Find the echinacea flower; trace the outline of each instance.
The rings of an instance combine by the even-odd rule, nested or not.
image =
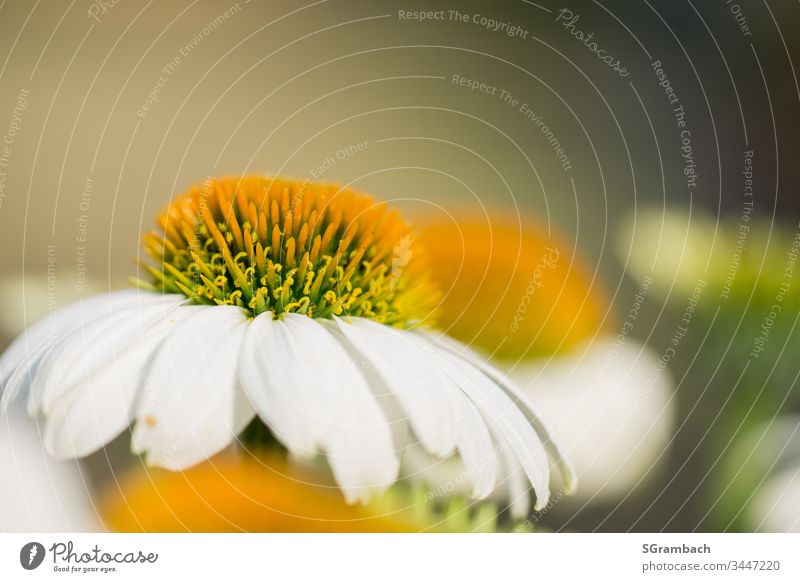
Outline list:
[[[106,526],[117,532],[401,532],[417,530],[412,524],[393,515],[382,515],[360,506],[347,505],[335,491],[314,482],[313,476],[297,472],[280,459],[266,457],[260,458],[232,454],[221,455],[180,472],[158,470],[136,470],[109,489],[100,505]]]
[[[523,358],[540,357],[566,351],[593,336],[603,328],[609,309],[606,293],[583,259],[567,239],[528,214],[516,215],[494,209],[487,216],[468,209],[449,210],[449,217],[423,215],[416,217],[418,240],[426,249],[433,267],[432,275],[445,294],[439,317],[443,328],[456,339],[481,349],[499,359],[512,362]]]
[[[424,257],[410,241],[411,230],[395,211],[363,194],[336,186],[254,177],[211,179],[176,197],[157,220],[160,231],[145,236],[145,248],[155,262],[137,289],[90,298],[62,309],[22,334],[0,359],[4,406],[26,394],[29,413],[43,415],[45,447],[57,458],[80,457],[97,451],[132,424],[132,448],[150,464],[177,471],[190,467],[225,449],[252,423],[269,431],[294,457],[305,458],[324,453],[347,502],[365,501],[397,480],[401,449],[417,442],[437,458],[458,454],[471,478],[473,496],[483,498],[508,477],[524,475],[533,488],[538,508],[548,502],[549,488],[548,452],[571,483],[571,472],[538,416],[509,379],[454,341],[428,328],[426,319],[438,297],[426,274]]]

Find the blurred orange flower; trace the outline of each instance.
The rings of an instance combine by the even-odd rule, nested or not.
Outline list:
[[[446,295],[437,311],[437,321],[447,333],[464,342],[476,346],[501,359],[516,359],[548,355],[566,350],[592,336],[601,328],[609,308],[607,297],[584,262],[562,236],[551,233],[535,218],[493,212],[489,217],[470,211],[452,213],[451,218],[417,217],[418,240],[431,258],[433,275]]]
[[[218,456],[183,472],[172,472],[160,469],[135,471],[107,496],[101,508],[105,524],[111,531],[126,532],[404,532],[422,529],[392,515],[381,515],[362,506],[348,506],[335,486],[328,487],[314,482],[315,478],[309,474],[304,475],[275,457],[257,458],[240,454]]]

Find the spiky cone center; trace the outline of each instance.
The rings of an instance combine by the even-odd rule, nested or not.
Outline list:
[[[426,275],[425,259],[413,241],[411,228],[396,211],[362,193],[333,185],[256,176],[208,179],[176,197],[157,218],[159,230],[144,235],[144,248],[157,264],[144,266],[150,276],[150,282],[137,279],[137,283],[159,292],[182,293],[197,303],[213,305],[235,305],[250,311],[253,317],[270,310],[277,319],[286,313],[297,313],[320,319],[346,315],[364,317],[392,326],[409,327],[429,316],[438,300],[438,290]]]

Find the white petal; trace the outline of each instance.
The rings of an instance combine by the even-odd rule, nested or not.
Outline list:
[[[527,517],[530,509],[530,489],[526,475],[520,463],[508,447],[503,447],[498,450],[500,460],[501,470],[504,475],[499,484],[504,487],[507,493],[510,505],[510,510],[512,518],[519,520]]]
[[[302,336],[303,322],[287,315],[285,319],[273,321],[271,312],[265,312],[256,317],[248,327],[240,356],[239,367],[243,388],[257,411],[276,437],[296,456],[310,456],[316,454],[322,447],[323,424],[328,422],[331,406],[335,399],[330,387],[325,384],[328,354],[320,349],[318,335],[322,330],[310,330]]]
[[[40,396],[42,411],[48,416],[55,400],[68,393],[78,385],[109,365],[151,328],[168,317],[180,304],[188,301],[183,295],[163,295],[151,294],[148,298],[142,297],[139,304],[112,311],[74,331],[48,359],[46,366],[39,372],[32,386],[32,393]]]
[[[496,384],[500,387],[523,412],[541,439],[547,451],[555,461],[561,474],[567,492],[573,491],[577,485],[577,477],[575,469],[557,441],[553,437],[553,432],[530,399],[507,375],[484,361],[474,352],[462,344],[446,336],[429,332],[421,332],[422,335],[439,347],[468,360],[482,371]]]
[[[15,369],[35,351],[42,346],[61,334],[64,330],[85,318],[94,308],[105,301],[121,299],[128,299],[134,297],[139,291],[131,289],[87,297],[67,305],[48,316],[38,321],[29,327],[13,341],[0,358],[0,385],[4,385]]]
[[[399,403],[417,437],[429,452],[439,457],[449,456],[455,450],[459,429],[456,414],[460,412],[458,389],[448,377],[441,373],[430,355],[430,344],[414,334],[402,331],[362,318],[350,318],[346,320],[335,318],[336,328],[351,345],[364,368],[372,371]]]
[[[555,461],[564,482],[565,489],[568,493],[573,491],[577,486],[577,474],[573,465],[569,458],[564,454],[561,446],[553,436],[554,432],[549,426],[545,418],[538,410],[531,400],[507,375],[487,364],[483,364],[480,369],[501,388],[522,411],[541,439],[546,450]]]
[[[20,363],[5,382],[2,398],[0,402],[0,406],[3,412],[7,412],[11,406],[19,397],[24,395],[29,392],[30,387],[40,368],[43,359],[53,347],[51,341],[39,343]]]
[[[428,329],[421,328],[414,332],[422,336],[428,341],[461,357],[479,366],[485,364],[484,358],[473,349],[457,340],[443,333]]]
[[[145,373],[132,441],[133,450],[145,452],[148,463],[180,471],[212,456],[230,444],[256,414],[239,387],[236,369],[242,343],[247,327],[247,317],[241,309],[231,306],[209,306],[198,310],[188,318],[178,323],[162,342]]]
[[[384,489],[397,478],[399,464],[386,418],[362,375],[343,348],[323,326],[308,317],[296,314],[285,314],[282,320],[273,320],[271,313],[264,313],[254,319],[248,330],[240,362],[243,386],[259,414],[278,439],[295,454],[305,455],[318,450],[326,451],[334,476],[349,503],[369,499],[374,491]]]
[[[92,503],[90,486],[86,481],[87,476],[77,463],[57,461],[43,451],[39,428],[36,422],[24,417],[20,418],[13,412],[0,420],[0,466],[4,467],[3,477],[0,481],[0,532],[8,533],[35,532],[98,532],[104,529],[97,519],[97,512]]]
[[[175,296],[135,290],[134,293],[113,299],[109,296],[105,302],[102,301],[89,311],[84,311],[85,317],[76,322],[70,329],[66,329],[42,358],[38,365],[36,372],[30,384],[30,393],[28,399],[28,413],[33,416],[42,409],[45,388],[50,384],[57,393],[63,372],[70,369],[72,363],[83,350],[87,349],[83,339],[86,330],[94,330],[112,325],[119,314],[136,314],[139,309],[144,309],[150,305],[166,303],[175,304]]]
[[[110,329],[106,343],[119,345],[119,351],[110,362],[98,363],[84,379],[50,405],[44,433],[45,446],[50,454],[58,458],[82,457],[95,452],[118,435],[132,422],[134,402],[140,386],[145,365],[157,347],[178,322],[207,307],[195,306],[179,306],[152,326],[146,317],[136,337],[132,339],[130,325],[120,330]]]
[[[475,498],[485,498],[493,491],[496,478],[496,457],[492,440],[482,417],[451,379],[439,369],[437,361],[430,356],[431,344],[416,334],[398,330],[361,318],[335,319],[335,327],[352,345],[365,369],[375,371],[378,378],[398,400],[417,436],[429,452],[440,457],[448,456],[457,447],[459,451],[466,476],[473,485],[472,493]]]
[[[477,499],[483,499],[489,496],[494,490],[497,479],[497,457],[493,440],[484,420],[470,400],[464,396],[461,406],[461,413],[459,423],[458,448],[464,468],[472,483],[472,495]]]
[[[22,364],[31,359],[31,355],[42,350],[47,342],[59,331],[71,314],[74,314],[75,304],[72,304],[57,313],[38,322],[18,336],[5,351],[0,359],[0,386],[4,389],[10,377]]]
[[[36,324],[19,337],[4,355],[3,373],[11,372],[5,382],[2,403],[3,410],[7,410],[13,400],[27,391],[51,354],[60,347],[69,335],[81,326],[102,316],[110,309],[121,309],[134,303],[141,294],[151,294],[135,290],[125,290],[90,297],[61,309],[48,318]]]
[[[509,447],[521,464],[536,493],[536,509],[544,506],[549,499],[549,463],[543,446],[538,436],[522,412],[496,384],[474,365],[447,350],[432,348],[432,353],[439,360],[443,370],[452,376],[459,386],[475,405],[485,418],[489,427],[501,439],[499,445]]]

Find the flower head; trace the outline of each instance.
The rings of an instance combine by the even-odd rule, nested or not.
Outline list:
[[[570,481],[571,472],[539,418],[512,382],[460,345],[423,325],[436,296],[410,240],[410,230],[397,214],[363,194],[328,186],[249,177],[208,181],[177,197],[159,219],[161,233],[146,236],[147,250],[158,262],[145,289],[116,292],[75,303],[27,330],[0,359],[4,406],[27,392],[29,413],[45,417],[45,447],[57,457],[83,456],[98,450],[132,424],[132,448],[150,464],[173,470],[189,468],[228,448],[255,419],[296,459],[325,454],[335,480],[348,502],[367,501],[396,481],[403,448],[419,443],[433,457],[459,456],[476,498],[484,498],[511,476],[532,484],[539,507],[549,499],[549,452]]]
[[[420,269],[422,254],[412,252],[410,229],[397,212],[359,192],[328,185],[252,176],[208,180],[176,198],[157,218],[161,231],[145,235],[145,249],[159,264],[147,268],[153,279],[151,288],[166,293],[181,293],[201,304],[240,306],[257,316],[270,310],[277,319],[290,312],[324,319],[345,314],[392,325],[407,326],[422,319],[437,301],[436,288]]]

